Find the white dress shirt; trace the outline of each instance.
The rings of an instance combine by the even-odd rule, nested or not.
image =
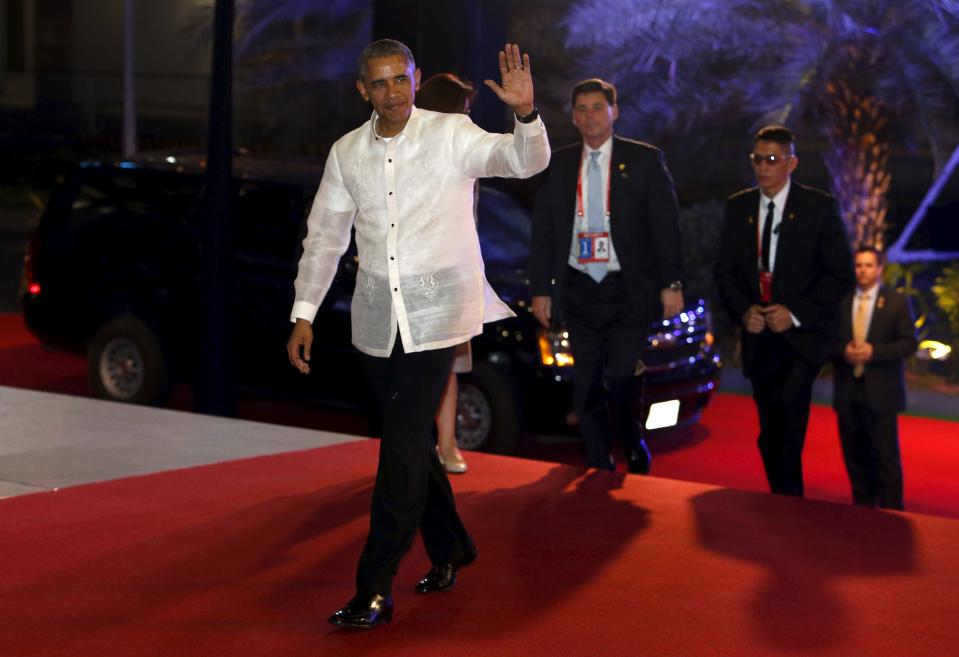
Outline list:
[[[867,337],[871,326],[871,322],[877,302],[878,292],[880,285],[878,281],[870,289],[862,290],[857,286],[851,310],[851,318],[854,325],[858,306],[864,295],[869,295],[869,299],[867,300],[868,306],[866,317],[865,332]]]
[[[592,149],[584,143],[580,174],[583,213],[580,217],[578,207],[574,208],[573,233],[570,254],[568,261],[569,266],[585,273],[588,267],[578,261],[579,247],[576,235],[581,232],[589,232],[589,223],[586,209],[589,203],[587,186],[590,153],[596,151],[600,153],[597,159],[597,163],[601,176],[601,188],[606,195],[609,186],[609,169],[613,142],[612,135],[597,149]],[[609,260],[607,264],[607,272],[620,271],[618,259],[612,239],[610,234],[609,247]],[[610,215],[604,215],[604,231],[610,233]],[[608,198],[603,198],[603,207],[607,210]]]
[[[765,227],[766,216],[768,212],[768,205],[771,200],[774,204],[774,215],[770,238],[770,243],[769,264],[771,273],[775,271],[775,263],[778,241],[779,228],[783,218],[784,208],[787,201],[789,190],[791,185],[791,181],[787,179],[786,184],[773,198],[769,198],[760,191],[760,204],[758,220],[758,234],[761,238]]]
[[[375,133],[376,112],[366,123],[342,137],[332,146],[307,224],[308,231],[295,285],[296,296],[290,318],[313,321],[336,272],[339,259],[349,245],[351,226],[355,226],[359,265],[351,310],[353,343],[362,353],[388,358],[393,348],[398,330],[405,353],[457,345],[482,332],[483,324],[514,315],[487,283],[473,213],[475,179],[489,176],[528,178],[546,168],[551,154],[544,125],[540,119],[528,124],[516,122],[513,134],[491,134],[474,125],[466,115],[434,112],[415,108],[402,132],[386,141]]]
[[[758,223],[759,236],[761,237],[765,226],[766,216],[768,212],[768,205],[771,200],[774,204],[774,213],[770,239],[769,267],[771,272],[775,272],[775,263],[778,244],[778,236],[791,183],[788,178],[783,188],[771,199],[760,191],[760,207]],[[801,323],[791,311],[790,316],[794,326],[800,327]],[[761,268],[761,258],[757,264]]]

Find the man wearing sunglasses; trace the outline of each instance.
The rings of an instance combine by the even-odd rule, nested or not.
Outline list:
[[[845,230],[832,196],[790,180],[798,162],[793,134],[783,126],[765,126],[756,134],[750,160],[758,186],[736,193],[727,200],[720,248],[713,272],[722,302],[742,329],[742,369],[751,382],[760,424],[758,446],[772,493],[803,496],[801,455],[807,427],[812,385],[821,367],[829,357],[835,335],[836,306],[853,285],[851,258]]]

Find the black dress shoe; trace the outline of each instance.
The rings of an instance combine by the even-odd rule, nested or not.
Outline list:
[[[393,601],[391,596],[383,596],[378,594],[364,593],[359,593],[342,608],[329,617],[328,622],[337,626],[361,629],[370,629],[382,623],[387,623],[391,620],[393,612]]]
[[[446,591],[452,588],[456,581],[456,575],[458,570],[471,564],[477,558],[477,553],[474,547],[466,556],[448,563],[438,565],[434,564],[426,575],[415,584],[414,591],[419,594],[425,594]]]
[[[632,451],[628,454],[627,467],[628,472],[634,474],[648,474],[651,466],[651,455],[646,445],[645,441],[641,440],[637,449]]]

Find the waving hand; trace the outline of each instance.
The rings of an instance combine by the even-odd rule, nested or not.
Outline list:
[[[491,80],[485,80],[485,84],[506,104],[519,116],[525,116],[533,112],[534,106],[534,99],[529,54],[521,54],[518,44],[506,44],[504,50],[499,52],[499,65],[501,77],[500,85]]]

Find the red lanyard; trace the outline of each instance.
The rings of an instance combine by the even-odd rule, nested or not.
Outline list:
[[[760,223],[758,220],[756,223],[757,245],[757,252],[758,258],[757,263],[759,263],[761,268],[763,250],[762,249],[762,243],[760,229]]]
[[[581,158],[577,180],[576,192],[577,200],[577,216],[584,217],[582,187],[582,171],[586,156],[586,148],[584,147],[581,154]],[[608,166],[606,186],[605,216],[610,216],[610,198],[611,176],[611,170],[612,158],[610,153]]]

